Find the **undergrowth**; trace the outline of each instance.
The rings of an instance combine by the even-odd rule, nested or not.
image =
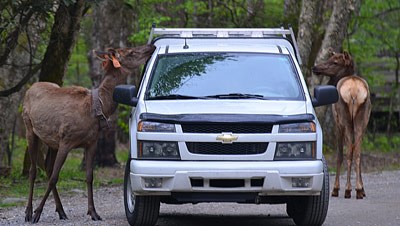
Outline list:
[[[384,134],[376,134],[374,135],[367,133],[363,138],[361,149],[362,160],[364,163],[362,167],[364,171],[369,172],[385,170],[400,170],[400,133],[394,133],[389,137]],[[324,153],[325,157],[328,161],[328,167],[330,173],[336,173],[336,164],[337,152],[335,148],[324,146]],[[346,147],[344,147],[344,159],[342,165],[341,172],[345,172],[346,158]]]
[[[12,155],[12,163],[11,174],[8,178],[0,177],[0,208],[19,205],[25,205],[29,191],[29,181],[28,177],[22,176],[22,171],[26,145],[25,139],[17,139],[16,147]],[[77,189],[86,192],[86,173],[80,169],[82,158],[83,160],[83,150],[72,150],[68,155],[67,159],[62,168],[58,178],[57,188],[60,194],[67,193]],[[121,165],[120,167],[108,168],[96,168],[94,171],[94,178],[93,185],[95,189],[101,186],[118,185],[122,185],[123,181],[123,164],[125,163],[128,156],[128,151],[117,150],[116,155],[118,161]],[[46,173],[42,170],[38,168],[34,189],[34,199],[43,197],[47,187],[47,178]],[[5,203],[4,201],[8,199]]]

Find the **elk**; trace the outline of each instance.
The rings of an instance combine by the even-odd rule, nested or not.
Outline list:
[[[345,198],[351,198],[351,192],[352,188],[350,179],[351,175],[351,168],[354,159],[356,175],[356,199],[363,199],[365,193],[361,173],[361,146],[362,138],[366,130],[370,115],[371,109],[370,93],[368,83],[362,78],[354,74],[354,63],[349,53],[345,51],[342,53],[332,53],[332,55],[327,61],[313,67],[312,70],[316,75],[323,75],[331,77],[328,84],[336,86],[339,94],[339,99],[337,103],[333,104],[332,109],[335,122],[338,149],[337,158],[337,170],[332,196],[337,197],[339,194],[340,184],[339,182],[340,170],[343,160],[343,145],[346,145],[347,171],[347,180],[345,192]]]
[[[105,76],[98,89],[92,90],[76,86],[62,88],[54,83],[42,82],[35,83],[27,91],[24,98],[22,115],[26,129],[26,136],[31,164],[29,175],[29,196],[25,214],[25,221],[34,223],[38,222],[49,193],[53,193],[57,211],[61,220],[68,219],[63,208],[56,186],[60,171],[70,150],[76,148],[85,148],[86,178],[88,197],[88,213],[92,220],[101,220],[95,209],[93,198],[93,164],[99,131],[103,126],[107,126],[107,118],[116,110],[117,104],[112,100],[113,91],[116,85],[126,83],[127,77],[133,69],[146,62],[155,50],[153,44],[131,48],[109,49],[105,52],[94,51],[95,55],[103,61],[102,65],[105,72]],[[46,158],[46,173],[49,180],[46,192],[39,205],[32,216],[32,200],[37,168],[38,144],[40,140],[49,147],[48,154]]]

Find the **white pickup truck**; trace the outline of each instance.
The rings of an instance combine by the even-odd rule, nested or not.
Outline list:
[[[120,85],[114,91],[114,98],[116,102],[133,106],[129,123],[130,129],[130,154],[126,166],[124,182],[124,199],[126,216],[130,225],[154,225],[158,218],[160,203],[177,204],[207,202],[224,202],[268,204],[287,204],[287,213],[297,225],[322,225],[326,217],[329,200],[329,181],[327,167],[323,154],[322,131],[313,107],[335,103],[339,97],[334,86],[320,86],[315,88],[313,98],[309,93],[299,65],[299,59],[296,44],[292,30],[280,28],[252,29],[171,29],[153,28],[151,41],[157,48],[148,62],[139,89],[132,85]]]

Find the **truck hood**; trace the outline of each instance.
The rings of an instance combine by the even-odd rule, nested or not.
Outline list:
[[[311,113],[307,111],[306,105],[306,101],[286,101],[278,100],[280,101],[258,100],[161,100],[163,101],[155,100],[145,101],[146,112],[149,113],[172,115],[179,114],[260,114],[283,115],[291,115]]]

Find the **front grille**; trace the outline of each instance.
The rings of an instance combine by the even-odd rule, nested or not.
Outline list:
[[[271,133],[273,125],[267,124],[245,124],[225,123],[204,123],[200,124],[182,124],[182,129],[184,133],[220,133],[224,132],[239,133]]]
[[[239,143],[225,144],[214,142],[185,142],[189,152],[195,154],[220,155],[248,155],[261,154],[265,152],[269,143],[264,142],[262,143]]]

